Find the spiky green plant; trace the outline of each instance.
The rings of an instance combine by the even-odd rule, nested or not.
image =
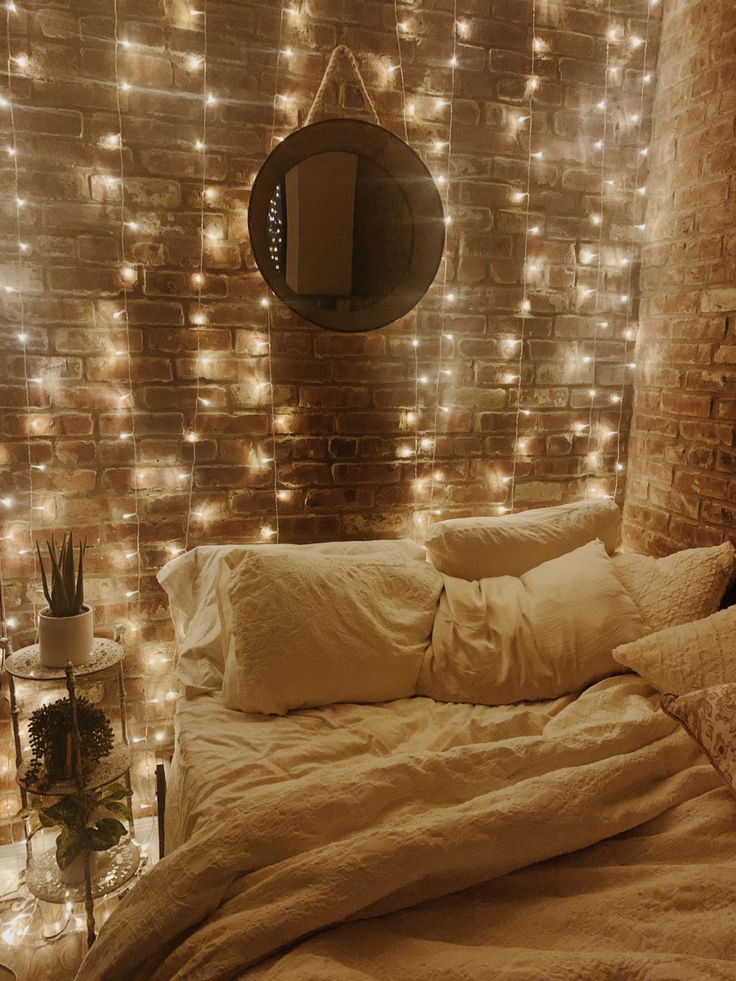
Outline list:
[[[86,542],[78,544],[78,563],[75,571],[73,536],[70,532],[65,534],[60,550],[57,551],[54,535],[46,544],[51,564],[50,574],[51,580],[50,589],[39,544],[36,543],[42,578],[43,590],[52,617],[68,617],[77,615],[84,611],[84,578],[83,571]]]

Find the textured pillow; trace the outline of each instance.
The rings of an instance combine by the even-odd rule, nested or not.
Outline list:
[[[344,702],[379,702],[412,696],[430,636],[443,578],[427,563],[392,562],[303,553],[274,555],[252,554],[245,557],[231,577],[230,596],[233,613],[232,641],[225,672],[223,700],[226,707],[251,712],[282,715],[292,709]]]
[[[725,684],[679,696],[668,694],[662,695],[661,704],[664,711],[683,726],[688,733],[700,746],[728,787],[736,794],[736,684]]]
[[[718,546],[684,550],[662,558],[656,558],[630,553],[615,555],[613,562],[616,574],[633,599],[643,617],[653,631],[709,616],[718,610],[723,595],[734,575],[736,550],[729,542]]]
[[[597,541],[536,567],[519,578],[507,576],[470,582],[446,576],[433,631],[431,647],[424,660],[416,693],[439,700],[491,705],[550,698],[578,690],[621,669],[612,656],[613,647],[640,638],[648,630],[629,596],[616,578],[603,544]]]
[[[431,562],[438,570],[446,575],[471,581],[507,575],[520,576],[536,566],[567,553],[593,540],[601,539],[611,555],[615,550],[619,534],[620,512],[615,503],[609,500],[590,501],[531,510],[507,516],[454,519],[433,524],[428,531],[425,542]]]
[[[614,651],[614,658],[622,665],[636,672],[660,692],[683,694],[716,685],[736,682],[736,608],[730,608],[708,617],[655,632],[632,643],[621,646]]]
[[[231,613],[227,589],[232,570],[247,554],[321,554],[339,556],[373,557],[388,562],[425,561],[425,550],[408,539],[390,540],[334,542],[305,545],[237,545],[199,546],[169,562],[158,572],[157,579],[167,593],[176,635],[178,653],[177,676],[189,694],[222,689],[226,658],[230,647]]]

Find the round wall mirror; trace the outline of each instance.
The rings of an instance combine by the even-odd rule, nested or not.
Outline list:
[[[365,331],[381,328],[407,314],[424,295],[434,279],[442,257],[445,233],[443,206],[435,182],[420,158],[406,143],[382,127],[358,120],[331,119],[301,128],[277,146],[261,167],[252,188],[248,217],[251,245],[259,270],[274,293],[303,318],[322,327],[344,332]]]

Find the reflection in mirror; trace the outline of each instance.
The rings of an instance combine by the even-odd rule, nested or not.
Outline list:
[[[265,280],[288,305],[316,324],[340,330],[373,330],[407,313],[428,288],[441,259],[444,236],[441,200],[431,177],[417,155],[397,137],[380,127],[352,120],[331,120],[301,129],[281,144],[270,156],[255,181],[248,218],[254,255]]]
[[[325,308],[347,311],[371,305],[392,292],[405,274],[413,246],[413,225],[407,201],[399,185],[379,166],[368,159],[353,153],[333,152],[314,155],[300,162],[288,171],[283,182],[275,188],[269,207],[268,218],[269,254],[276,271],[283,270],[287,286],[298,296],[310,298]]]

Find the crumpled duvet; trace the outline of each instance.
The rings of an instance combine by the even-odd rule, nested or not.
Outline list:
[[[471,726],[466,739],[446,749],[397,752],[380,759],[370,757],[351,766],[310,770],[299,778],[266,784],[225,806],[146,876],[121,902],[81,967],[78,979],[223,979],[237,976],[342,979],[377,977],[408,978],[648,978],[730,977],[729,973],[698,973],[698,963],[679,975],[656,949],[636,956],[629,972],[614,949],[581,951],[576,974],[564,965],[566,954],[526,951],[523,930],[487,937],[488,951],[479,933],[478,946],[446,945],[444,934],[473,923],[472,889],[504,875],[504,889],[515,877],[505,875],[630,830],[718,786],[718,779],[690,739],[659,710],[657,696],[638,678],[632,675],[600,681],[552,716],[542,730],[490,742],[474,741]],[[442,937],[433,943],[431,929],[414,942],[405,938],[394,946],[392,965],[371,974],[371,943],[378,963],[403,919],[424,914],[444,923]],[[545,885],[543,870],[527,870],[543,893],[581,895],[596,891],[588,877],[581,892],[575,877],[580,873],[568,859],[555,866]],[[407,912],[329,930],[279,960],[283,948],[347,921],[374,918],[400,909]],[[612,932],[621,912],[605,902],[592,904],[593,916],[611,916]],[[444,922],[441,904],[462,915]],[[571,903],[569,917],[581,916],[580,907]],[[613,964],[608,974],[590,966]],[[497,972],[494,947],[502,953]],[[354,965],[358,943],[363,957]],[[642,885],[633,880],[632,897]]]

